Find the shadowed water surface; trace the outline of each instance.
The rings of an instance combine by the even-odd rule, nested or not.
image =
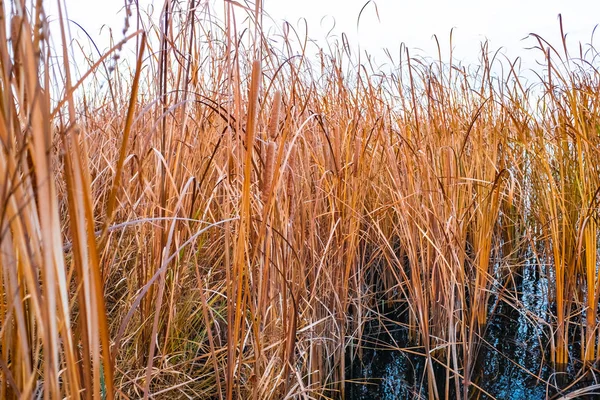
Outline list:
[[[526,263],[521,272],[493,289],[493,293],[500,293],[490,306],[490,318],[482,340],[473,374],[473,383],[495,398],[502,399],[543,399],[557,394],[555,387],[560,386],[549,364],[549,352],[550,334],[547,323],[549,311],[547,279],[542,275],[536,263]],[[358,400],[377,399],[381,400],[427,398],[427,383],[424,377],[424,358],[399,349],[410,349],[411,343],[406,329],[401,325],[389,322],[383,327],[378,322],[370,325],[363,340],[364,350],[361,358],[356,356],[352,362],[348,359],[347,377],[350,381],[346,386],[347,398]],[[436,370],[438,388],[442,399],[445,382],[445,370],[438,365]],[[486,399],[491,397],[478,390],[470,389],[471,397]],[[390,320],[403,321],[405,314],[397,311],[390,313]],[[572,379],[575,372],[572,367],[567,372],[566,380]],[[587,385],[582,382],[578,387]]]

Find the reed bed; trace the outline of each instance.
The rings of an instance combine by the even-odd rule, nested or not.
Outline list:
[[[594,375],[598,358],[598,206],[600,187],[600,77],[596,51],[591,47],[574,56],[534,35],[532,39],[545,63],[537,84],[524,83],[514,62],[503,61],[483,43],[479,67],[460,66],[453,59],[432,61],[414,57],[403,46],[389,73],[356,56],[344,40],[312,55],[312,46],[290,25],[284,26],[275,45],[260,27],[264,16],[259,1],[253,9],[226,0],[222,22],[198,2],[165,2],[158,26],[136,14],[129,4],[123,40],[98,58],[89,55],[87,72],[75,81],[67,46],[51,47],[42,2],[22,2],[9,14],[5,6],[0,11],[0,141],[0,249],[0,398],[305,398],[343,398],[346,362],[359,360],[366,323],[383,317],[377,304],[405,305],[410,341],[397,346],[426,360],[423,393],[430,398],[466,398],[483,394],[473,376],[489,316],[500,301],[519,307],[513,287],[525,258],[536,256],[549,283],[548,314],[529,317],[546,331],[544,348],[557,372],[576,367],[580,376]],[[124,42],[136,43],[135,63],[117,61]],[[53,43],[67,43],[66,27],[61,24]],[[504,76],[493,73],[502,63]],[[586,394],[580,387],[571,396]]]

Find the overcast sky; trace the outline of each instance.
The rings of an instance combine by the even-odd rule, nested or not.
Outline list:
[[[385,61],[381,49],[386,47],[397,54],[400,43],[404,43],[415,53],[437,58],[437,51],[432,35],[437,35],[441,42],[445,55],[447,55],[450,29],[454,28],[453,40],[456,57],[466,63],[476,63],[480,42],[488,38],[491,49],[504,48],[504,52],[512,59],[517,56],[524,57],[529,68],[538,53],[523,50],[535,44],[532,40],[521,40],[531,32],[539,34],[556,45],[560,45],[560,35],[557,15],[561,12],[569,41],[575,49],[578,42],[590,43],[593,29],[600,21],[600,0],[504,0],[500,1],[470,0],[372,0],[363,10],[358,28],[357,23],[360,12],[368,0],[264,0],[264,9],[279,26],[284,19],[297,26],[301,18],[307,19],[310,38],[322,40],[335,23],[334,34],[346,33],[352,44],[375,55],[380,62]],[[125,0],[66,0],[70,18],[85,27],[90,35],[102,45],[106,44],[106,35],[102,38],[100,30],[103,25],[112,27],[119,37],[124,17],[122,9]],[[155,0],[154,17],[158,16],[163,4],[163,0]],[[223,10],[223,0],[210,0],[215,2],[215,10]],[[141,7],[147,10],[153,0],[140,0]],[[49,15],[56,15],[51,8]],[[599,37],[594,42],[598,46]],[[51,3],[55,0],[44,0]]]

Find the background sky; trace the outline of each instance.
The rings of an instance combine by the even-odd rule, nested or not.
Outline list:
[[[333,26],[333,35],[347,34],[351,44],[374,55],[379,62],[386,61],[381,48],[389,48],[392,54],[397,54],[400,43],[405,43],[412,53],[437,58],[437,49],[432,36],[437,35],[441,43],[445,60],[448,54],[450,30],[454,28],[453,41],[455,58],[465,63],[476,63],[481,42],[488,38],[492,51],[500,48],[511,59],[522,56],[525,68],[535,68],[535,60],[542,56],[537,52],[524,50],[536,44],[532,39],[522,40],[530,33],[537,33],[555,45],[560,46],[560,36],[558,14],[562,13],[564,26],[572,51],[576,51],[578,42],[591,43],[593,28],[600,23],[600,0],[505,0],[501,1],[469,0],[373,0],[364,8],[357,28],[358,17],[368,0],[263,0],[264,8],[274,23],[280,25],[284,19],[297,27],[301,18],[305,18],[308,23],[308,36],[322,42]],[[84,27],[102,49],[108,45],[107,27],[113,28],[116,37],[120,39],[124,19],[123,8],[124,0],[66,0],[69,17]],[[157,18],[163,5],[162,0],[140,0],[140,6]],[[216,12],[223,10],[223,0],[212,0]],[[56,16],[55,7],[48,9],[49,16]],[[77,29],[72,25],[73,36],[77,36]],[[595,43],[600,48],[600,38],[596,38]],[[56,0],[46,0],[50,6]]]

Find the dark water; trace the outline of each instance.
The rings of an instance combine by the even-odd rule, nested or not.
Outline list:
[[[535,263],[527,263],[511,280],[498,285],[493,291],[501,294],[491,301],[489,322],[481,340],[472,380],[482,391],[474,387],[469,388],[469,397],[476,399],[544,399],[562,394],[560,388],[572,382],[576,375],[576,366],[571,366],[564,374],[558,374],[551,368],[549,354],[550,332],[546,323],[549,319],[548,288],[547,281]],[[412,347],[407,330],[393,320],[403,322],[407,317],[401,306],[399,311],[388,313],[390,320],[382,327],[380,323],[373,323],[368,327],[362,343],[365,348],[361,357],[348,358],[346,377],[349,381],[346,385],[346,398],[358,400],[376,399],[380,400],[428,398],[424,357],[396,349]],[[435,370],[440,398],[444,398],[445,370],[437,364]],[[568,389],[573,390],[595,383],[582,381]],[[451,382],[450,398],[454,397],[454,381]],[[572,354],[578,354],[578,349],[571,346]]]

